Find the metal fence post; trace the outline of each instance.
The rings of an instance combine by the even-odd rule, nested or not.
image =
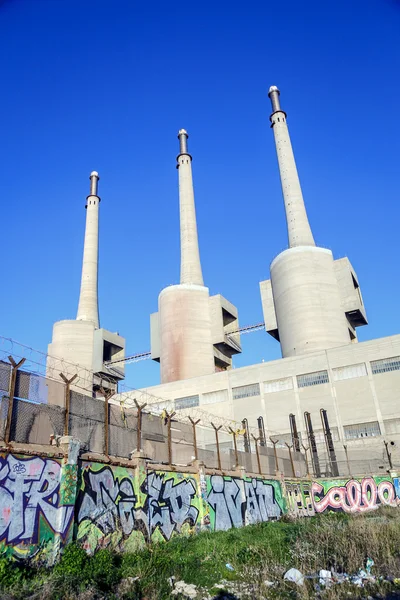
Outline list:
[[[188,418],[190,421],[192,425],[193,433],[193,442],[195,459],[197,462],[198,458],[197,437],[196,434],[196,426],[200,421],[200,419],[199,419],[195,421],[189,416]]]
[[[165,409],[165,417],[167,421],[167,431],[168,453],[168,458],[169,464],[171,467],[172,463],[172,449],[171,428],[171,421],[173,416],[175,416],[176,412],[172,412],[170,415]]]
[[[277,456],[276,444],[280,441],[278,440],[273,440],[270,436],[270,440],[273,445],[275,461],[275,469],[277,474],[279,471],[278,454]]]
[[[389,464],[390,470],[393,470],[393,465],[391,457],[391,454],[388,449],[388,442],[384,441],[385,449],[386,447],[386,452]]]
[[[218,464],[218,468],[220,471],[222,470],[221,465],[220,449],[219,444],[219,438],[218,433],[222,426],[216,427],[211,421],[211,424],[215,431],[216,440],[217,456]]]
[[[259,439],[260,440],[259,436],[257,439],[253,434],[251,434],[254,440],[255,444],[256,454],[258,466],[258,470],[260,475],[262,475],[260,457],[258,443]]]
[[[250,435],[249,432],[248,421],[246,417],[242,421],[242,427],[244,431],[244,448],[245,452],[250,453],[251,451]]]
[[[78,377],[76,373],[72,378],[68,379],[63,373],[58,374],[65,383],[65,415],[64,432],[64,436],[69,436],[69,425],[70,403],[70,386],[73,381]]]
[[[5,433],[5,442],[7,445],[10,441],[10,439],[12,420],[13,410],[15,391],[18,369],[22,366],[26,359],[23,358],[17,363],[11,355],[8,358],[12,366],[10,381],[9,392],[9,400],[8,407],[6,428]]]
[[[238,468],[239,466],[238,454],[236,437],[237,433],[230,427],[229,426],[229,431],[233,436],[234,447],[235,457],[235,468]]]
[[[141,444],[142,424],[142,413],[143,409],[147,406],[147,403],[140,405],[139,404],[135,398],[134,400],[137,410],[137,449],[136,447],[137,452],[141,452]]]
[[[113,396],[115,392],[111,390],[104,390],[102,386],[99,391],[103,395],[104,399],[104,424],[105,428],[104,435],[104,444],[103,451],[104,455],[108,456],[109,452],[109,399]]]
[[[294,478],[296,477],[294,463],[292,453],[292,448],[293,446],[288,444],[286,441],[285,444],[287,447],[289,452],[289,456],[292,470],[292,474]]]
[[[309,466],[307,454],[307,452],[309,449],[309,447],[307,447],[303,444],[302,443],[303,450],[304,448],[304,453],[306,465],[306,475],[308,478],[310,477]]]

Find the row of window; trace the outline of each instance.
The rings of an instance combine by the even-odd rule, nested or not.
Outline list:
[[[368,375],[365,363],[361,363],[332,369],[334,381],[339,381]],[[329,383],[329,377],[327,369],[315,372],[299,375],[297,377],[297,384],[299,388]],[[371,361],[371,369],[373,374],[377,374],[392,371],[400,370],[400,356]],[[291,377],[264,382],[264,393],[273,393],[293,389],[293,382]],[[232,395],[234,400],[260,395],[260,387],[259,383],[256,383],[232,388]],[[201,404],[211,404],[223,402],[228,400],[228,390],[220,390],[203,394]],[[195,395],[175,399],[175,409],[178,410],[199,406],[200,402],[199,395]]]

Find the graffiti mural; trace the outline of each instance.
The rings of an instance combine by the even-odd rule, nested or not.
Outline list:
[[[196,526],[198,520],[199,512],[197,494],[197,483],[195,479],[189,476],[183,477],[178,477],[173,473],[159,473],[153,472],[148,475],[145,484],[141,487],[147,491],[147,497],[145,505],[145,510],[148,515],[149,531],[152,535],[157,528],[166,540],[170,539],[174,531],[180,533],[183,525],[187,524],[192,528]]]
[[[312,490],[312,486],[311,482],[305,482],[286,482],[285,484],[287,508],[289,514],[295,517],[307,517],[316,515],[313,503]]]
[[[282,514],[283,500],[278,482],[254,478],[236,478],[213,475],[208,478],[208,489],[207,502],[211,510],[211,525],[214,530],[226,530],[232,527],[240,527],[245,525],[279,518]]]
[[[321,513],[327,510],[334,511],[342,511],[350,513],[359,512],[363,512],[377,509],[380,505],[398,506],[399,501],[396,497],[396,493],[395,488],[391,480],[385,477],[366,477],[362,479],[319,481],[312,484],[313,503],[316,512]]]
[[[53,544],[56,536],[60,538],[57,543],[65,542],[70,533],[73,520],[75,496],[76,472],[76,467],[72,465],[61,465],[60,461],[48,458],[34,457],[27,458],[22,456],[9,454],[0,456],[0,552],[19,554],[26,556],[36,552],[38,547]],[[62,483],[62,475],[66,469],[66,478]]]
[[[197,476],[171,472],[147,472],[143,469],[130,469],[123,467],[112,467],[91,463],[83,463],[81,482],[77,505],[77,515],[78,539],[82,540],[86,549],[91,553],[98,547],[103,547],[111,544],[122,549],[132,549],[143,544],[147,541],[168,540],[175,534],[183,533],[201,525],[200,515],[205,513],[202,499],[199,495]]]

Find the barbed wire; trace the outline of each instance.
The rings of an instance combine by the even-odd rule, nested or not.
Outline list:
[[[62,373],[68,377],[78,374],[78,378],[73,383],[74,388],[79,389],[83,395],[91,395],[94,378],[110,383],[115,384],[115,378],[102,373],[101,376],[77,363],[60,358],[36,349],[10,338],[0,336],[0,358],[8,362],[8,356],[12,355],[15,360],[25,358],[23,370],[57,383],[63,384],[58,374]],[[136,409],[135,399],[140,405],[147,404],[145,412],[161,417],[165,410],[169,413],[176,412],[175,401],[151,393],[146,390],[128,387],[122,383],[123,391],[110,398],[109,403],[128,409]],[[198,427],[214,431],[211,423],[217,427],[221,427],[221,432],[231,436],[230,429],[240,433],[243,429],[242,423],[233,419],[214,414],[199,407],[190,407],[179,410],[179,414],[175,414],[173,421],[187,423],[188,416],[195,420],[200,420]],[[271,436],[279,439],[281,436],[280,432],[268,430],[266,442],[270,446],[268,437]],[[249,434],[257,436],[259,432],[258,427],[248,425]]]

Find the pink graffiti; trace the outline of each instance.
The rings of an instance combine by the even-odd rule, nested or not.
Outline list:
[[[339,510],[349,513],[370,511],[376,509],[381,505],[397,506],[396,494],[393,484],[389,481],[383,481],[377,484],[373,478],[367,477],[359,481],[354,479],[350,480],[343,486],[331,487],[324,496],[324,487],[315,481],[312,486],[313,501],[315,509],[318,513],[323,512],[328,509]]]

